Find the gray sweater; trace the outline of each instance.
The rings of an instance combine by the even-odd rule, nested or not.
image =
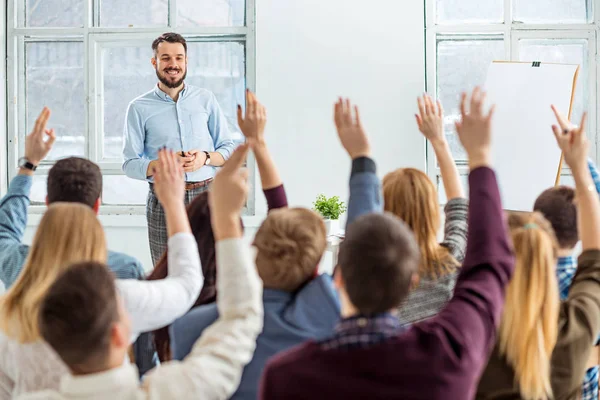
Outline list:
[[[402,323],[414,323],[434,316],[443,308],[453,295],[455,285],[459,269],[453,272],[436,279],[421,277],[417,288],[412,290],[399,309],[399,318]],[[445,215],[444,239],[441,245],[447,248],[452,256],[461,264],[464,260],[466,246],[468,222],[468,200],[464,198],[456,198],[449,200],[444,209]]]

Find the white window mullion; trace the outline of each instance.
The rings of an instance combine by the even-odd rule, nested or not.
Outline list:
[[[177,28],[178,24],[177,23],[177,0],[169,0],[169,27],[172,28]]]

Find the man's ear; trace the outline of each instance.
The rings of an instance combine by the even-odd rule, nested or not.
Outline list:
[[[46,196],[45,201],[46,206],[49,206],[49,203],[48,196]]]
[[[335,269],[334,276],[334,285],[336,289],[343,289],[345,286],[339,266],[338,265]]]
[[[156,68],[157,62],[156,58],[154,57],[151,58],[151,64],[154,65],[152,66]]]
[[[102,203],[101,197],[99,197],[94,204],[92,208],[93,208],[93,210],[97,215],[99,212],[100,207],[101,205],[101,201]]]

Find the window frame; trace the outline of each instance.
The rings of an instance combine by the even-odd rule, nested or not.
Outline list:
[[[470,23],[436,24],[436,0],[425,0],[425,61],[426,91],[437,99],[437,40],[439,35],[455,36],[459,38],[469,37],[475,40],[483,36],[503,36],[505,60],[519,61],[519,39],[583,39],[588,40],[588,93],[588,126],[587,130],[590,141],[590,150],[592,158],[598,163],[599,158],[597,142],[598,136],[596,129],[600,125],[597,100],[600,89],[600,69],[596,65],[600,51],[600,42],[598,38],[600,30],[600,0],[587,0],[588,13],[594,13],[593,18],[586,23],[572,24],[536,24],[513,21],[512,0],[504,0],[504,18],[503,23]],[[426,166],[429,177],[436,183],[440,177],[440,170],[431,143],[426,140]],[[461,176],[468,175],[469,170],[467,160],[456,160],[456,164]],[[561,177],[572,175],[566,165],[561,172]]]
[[[84,28],[32,28],[24,26],[24,5],[26,0],[4,1],[6,8],[5,28],[6,34],[6,86],[7,118],[5,119],[7,158],[2,164],[7,166],[6,175],[10,181],[16,174],[18,159],[22,156],[24,148],[24,138],[26,134],[25,57],[24,47],[27,42],[44,41],[83,41],[84,53],[84,81],[85,103],[87,116],[85,120],[86,148],[88,158],[99,165],[104,175],[124,175],[121,162],[102,161],[103,127],[104,122],[101,117],[103,105],[98,95],[102,93],[103,73],[103,64],[101,60],[101,49],[120,41],[127,41],[134,44],[142,43],[150,48],[151,41],[163,33],[173,29],[181,34],[190,42],[202,41],[209,42],[237,41],[243,43],[245,48],[245,75],[246,87],[252,90],[256,90],[256,29],[255,0],[245,0],[245,26],[223,27],[177,27],[177,0],[169,0],[168,26],[145,28],[114,28],[98,26],[100,17],[100,0],[84,0]],[[103,205],[100,209],[100,215],[145,215],[145,205]],[[249,154],[247,161],[249,172],[250,192],[244,210],[244,215],[255,215],[255,163],[253,154]],[[36,171],[36,175],[46,175],[53,164],[53,161],[44,161]],[[31,205],[30,213],[43,213],[46,207],[42,205]],[[140,95],[144,91],[140,87]]]

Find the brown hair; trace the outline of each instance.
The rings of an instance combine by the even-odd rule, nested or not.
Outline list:
[[[106,265],[94,262],[83,262],[71,266],[52,284],[42,302],[39,315],[39,322],[41,334],[45,341],[54,349],[59,356],[72,371],[83,374],[97,372],[105,366],[109,353],[112,327],[120,318],[119,314],[114,277]]]
[[[386,312],[399,306],[408,293],[413,274],[418,272],[419,258],[419,250],[413,235],[408,226],[390,213],[383,214],[369,214],[359,217],[348,227],[345,238],[340,247],[338,260],[340,273],[343,279],[346,291],[352,304],[364,315]]]
[[[550,380],[551,356],[558,336],[559,292],[555,269],[557,258],[558,246],[551,226],[540,213],[509,213],[508,223],[515,251],[515,269],[506,291],[506,300],[499,330],[498,342],[500,353],[514,370],[515,378],[523,398],[529,400],[553,397]]]
[[[187,43],[185,39],[182,35],[172,32],[164,33],[154,40],[152,44],[152,50],[156,55],[158,48],[159,44],[164,42],[173,43],[181,43],[184,48],[186,54],[187,52]]]
[[[575,190],[566,186],[560,186],[545,190],[536,200],[534,206],[534,211],[540,211],[551,224],[561,249],[573,249],[579,240],[577,221],[577,208],[575,204]]]
[[[327,245],[326,240],[326,229],[322,218],[314,212],[305,208],[286,208],[272,210],[257,232],[253,243],[257,249],[256,266],[265,288],[294,292],[313,277]]]
[[[454,271],[459,264],[446,247],[440,245],[437,240],[437,234],[440,227],[440,216],[437,191],[433,183],[426,174],[419,170],[412,168],[402,168],[388,173],[383,180],[384,210],[392,213],[404,221],[413,232],[421,254],[421,260],[419,268],[419,275],[434,278],[443,276]]]
[[[93,208],[97,200],[101,197],[103,184],[100,168],[92,162],[86,159],[75,157],[71,157],[57,161],[48,173],[47,188],[48,203],[61,202],[81,203]]]
[[[38,321],[41,301],[56,278],[72,264],[77,262],[88,261],[106,262],[107,254],[104,231],[94,212],[89,207],[75,203],[55,203],[49,206],[38,227],[30,250],[18,279],[0,300],[0,329],[10,337],[22,343],[30,343],[38,340],[40,336]]]
[[[196,196],[187,208],[188,217],[192,233],[196,240],[198,247],[204,281],[202,289],[197,299],[192,308],[211,303],[216,300],[216,260],[215,241],[211,223],[211,216],[208,198],[208,192],[203,192]],[[161,361],[167,361],[171,359],[170,344],[170,340],[168,326],[154,331],[154,339],[158,355]],[[166,279],[168,272],[168,249],[159,260],[154,269],[147,279],[152,280]]]

